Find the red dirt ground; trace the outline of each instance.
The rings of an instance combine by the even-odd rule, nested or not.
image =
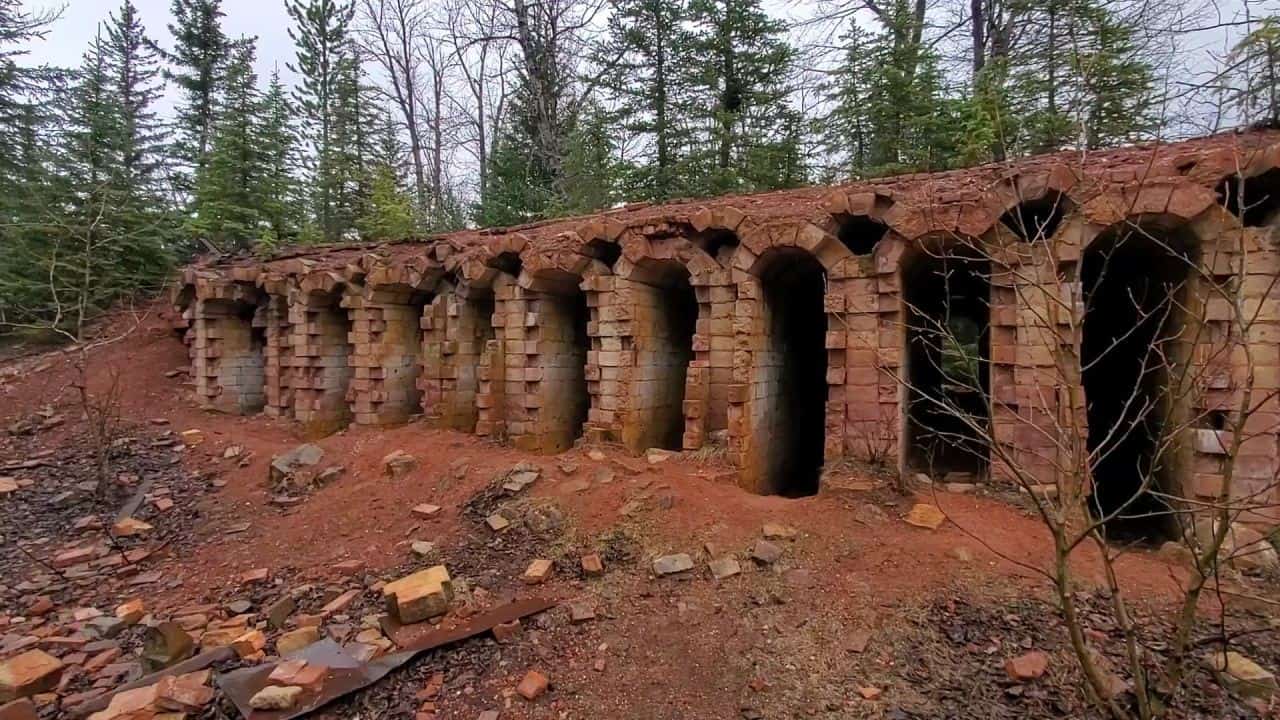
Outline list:
[[[1027,510],[987,497],[960,495],[908,499],[880,486],[868,492],[828,491],[804,500],[754,496],[737,488],[723,465],[680,457],[652,466],[615,448],[602,448],[607,458],[593,462],[584,448],[556,457],[534,457],[466,435],[411,425],[390,429],[353,428],[316,442],[326,452],[322,465],[342,464],[347,474],[286,512],[270,504],[266,478],[270,457],[304,441],[290,422],[207,413],[193,406],[184,375],[164,376],[188,364],[184,346],[159,318],[151,317],[127,338],[91,351],[90,386],[100,391],[116,373],[123,388],[122,415],[141,426],[163,417],[173,431],[200,429],[207,441],[189,451],[183,463],[192,472],[216,473],[226,486],[203,497],[190,549],[155,560],[172,586],[147,596],[150,607],[167,608],[233,599],[243,572],[263,566],[288,583],[348,583],[331,566],[346,559],[362,559],[371,575],[406,564],[410,540],[427,539],[442,547],[445,562],[488,563],[484,578],[518,594],[522,588],[511,574],[537,555],[571,558],[621,532],[635,545],[632,560],[609,564],[605,578],[586,580],[560,570],[538,591],[561,600],[588,596],[596,601],[598,620],[584,625],[557,624],[529,634],[529,647],[508,651],[497,666],[449,679],[436,709],[440,718],[475,718],[482,709],[505,707],[502,718],[916,717],[939,698],[901,666],[905,627],[963,599],[995,604],[1046,596],[1047,582],[1023,565],[1046,568],[1053,557],[1045,530]],[[565,516],[559,541],[526,548],[501,547],[481,559],[490,533],[462,508],[497,475],[521,461],[533,461],[545,471],[525,502],[554,504]],[[76,416],[74,355],[55,353],[0,366],[0,428],[44,406]],[[1135,550],[1118,565],[1131,595],[1157,608],[1170,598],[1181,571],[1149,552]],[[786,523],[800,531],[775,568],[758,567],[744,556],[766,522]],[[509,694],[527,667],[522,662],[535,662],[552,677],[553,692],[535,704]],[[705,571],[706,542],[740,554],[744,574],[716,584]],[[910,526],[900,520],[915,501],[938,502],[952,521],[934,532]],[[678,578],[652,578],[649,561],[666,552],[690,552],[699,566]],[[420,467],[403,481],[383,475],[379,460],[396,449],[415,455]],[[82,423],[70,422],[40,434],[40,443],[53,448],[77,441]],[[1097,559],[1084,552],[1077,562],[1083,590],[1103,586]],[[995,638],[994,656],[979,661],[994,668],[1018,646]],[[409,509],[425,501],[445,508],[431,520],[417,519]],[[233,444],[253,453],[246,468],[222,455]],[[869,633],[873,650],[850,650],[850,637]],[[862,700],[857,687],[883,688],[881,700]],[[228,536],[228,527],[249,522],[248,531]],[[604,672],[592,670],[594,659],[607,656]],[[619,511],[631,500],[641,508],[625,516]],[[969,549],[973,560],[956,559],[958,546]],[[98,598],[104,609],[124,598]],[[606,469],[615,475],[607,484],[597,478]]]

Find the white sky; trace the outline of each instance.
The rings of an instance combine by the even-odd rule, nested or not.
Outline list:
[[[47,64],[65,67],[76,67],[81,63],[82,54],[97,31],[99,23],[105,21],[110,13],[117,13],[124,0],[23,0],[24,7],[34,10],[63,8],[62,17],[52,28],[45,42],[33,44],[25,62],[32,65]],[[283,0],[223,0],[224,30],[229,37],[254,36],[258,38],[258,73],[263,84],[277,64],[285,78],[290,76],[284,64],[294,59],[294,46],[287,33],[289,21]],[[172,47],[172,39],[167,28],[173,21],[170,11],[171,0],[133,0],[149,37],[165,48]]]

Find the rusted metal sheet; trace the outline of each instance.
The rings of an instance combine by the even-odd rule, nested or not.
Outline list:
[[[384,630],[401,651],[379,657],[367,663],[361,663],[330,639],[325,639],[311,645],[290,656],[291,660],[301,659],[328,668],[324,681],[317,692],[306,690],[292,709],[285,711],[264,711],[251,709],[249,700],[265,686],[276,664],[240,669],[219,676],[216,682],[246,720],[291,720],[305,715],[337,699],[373,684],[420,653],[487,632],[497,625],[549,609],[555,604],[544,597],[517,601],[471,617],[455,626],[444,628],[425,624],[404,626],[384,620]]]
[[[164,677],[180,675],[205,669],[217,663],[234,657],[235,653],[231,647],[222,647],[209,650],[162,670],[144,676],[134,681],[125,684],[102,696],[67,710],[67,714],[72,717],[81,717],[105,709],[113,697],[125,691],[154,684]]]
[[[551,608],[555,603],[543,597],[516,601],[472,616],[461,621],[458,625],[446,627],[424,623],[402,625],[389,615],[384,615],[381,620],[382,630],[399,648],[419,652],[448,644],[488,631],[497,625],[509,622]]]

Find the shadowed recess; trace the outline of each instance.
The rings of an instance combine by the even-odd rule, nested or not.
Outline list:
[[[757,389],[753,392],[763,405],[755,439],[764,452],[765,473],[761,489],[763,493],[795,497],[816,494],[824,460],[825,412],[827,398],[825,334],[827,327],[823,301],[826,281],[824,268],[813,256],[803,251],[787,249],[770,252],[760,278],[764,296],[764,310],[767,323],[767,352],[763,353],[757,373]]]
[[[1081,349],[1084,392],[1087,405],[1088,443],[1093,489],[1091,508],[1100,519],[1114,516],[1107,528],[1113,535],[1154,541],[1168,537],[1175,530],[1165,502],[1152,493],[1174,490],[1176,443],[1165,431],[1175,407],[1170,391],[1170,366],[1183,352],[1177,337],[1185,322],[1182,303],[1187,294],[1187,245],[1178,234],[1154,230],[1121,229],[1097,238],[1083,256],[1082,285],[1086,305]]]
[[[981,477],[987,468],[989,428],[990,304],[989,262],[962,248],[933,255],[921,253],[903,268],[903,284],[907,318],[907,360],[908,406],[906,460],[909,467],[924,471],[940,481],[949,473],[970,473],[969,483]]]

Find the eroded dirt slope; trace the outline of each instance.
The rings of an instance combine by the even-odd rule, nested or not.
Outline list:
[[[16,488],[1,494],[0,661],[38,647],[65,663],[59,685],[34,697],[42,717],[69,716],[142,672],[136,667],[147,625],[174,618],[196,638],[224,627],[262,628],[265,657],[223,662],[218,670],[271,659],[280,635],[312,624],[340,642],[364,635],[381,609],[380,585],[426,565],[444,563],[456,580],[462,614],[520,597],[549,596],[558,606],[525,622],[519,635],[499,644],[489,634],[426,654],[377,684],[322,711],[322,716],[475,718],[494,710],[503,718],[1089,717],[1043,579],[1030,570],[1051,560],[1047,539],[1027,510],[994,498],[969,495],[901,496],[871,476],[845,473],[816,497],[793,500],[744,494],[712,453],[650,462],[609,447],[580,448],[559,457],[532,457],[476,438],[414,424],[392,429],[354,428],[314,442],[324,453],[316,469],[342,468],[320,487],[283,489],[267,482],[270,459],[304,442],[289,422],[204,413],[188,400],[185,347],[158,321],[149,321],[125,339],[93,350],[86,363],[91,395],[103,397],[118,383],[120,418],[104,488],[94,487],[95,443],[79,403],[77,355],[57,353],[9,363],[0,382],[0,471]],[[1145,617],[1160,618],[1181,571],[1147,552],[1134,551],[1120,565]],[[1097,564],[1086,556],[1079,563],[1092,637],[1108,655],[1122,652],[1105,606]],[[1186,717],[1253,717],[1255,708],[1199,682],[1182,709]],[[1048,672],[1038,679],[1013,680],[1003,663],[1034,650],[1048,654]],[[951,520],[935,531],[907,525],[901,518],[918,502],[937,503]],[[1275,667],[1280,651],[1268,632],[1243,639],[1255,660]],[[513,690],[530,669],[546,674],[551,689],[533,702]],[[692,557],[693,570],[658,578],[653,560],[677,552]],[[146,607],[142,623],[123,628],[111,622],[118,604],[137,599]],[[108,533],[130,499],[139,501],[132,517],[148,526],[122,538]],[[520,576],[539,557],[556,563],[547,581],[530,586]],[[401,477],[388,476],[382,460],[397,450],[413,457],[413,467]],[[516,466],[538,474],[522,491],[503,490],[503,479]],[[717,581],[707,561],[733,557],[740,571]],[[235,716],[225,699],[217,697],[194,717]],[[278,626],[266,619],[286,596],[295,607]],[[599,553],[604,574],[587,575],[580,558]],[[485,522],[496,512],[511,525],[497,532]]]

